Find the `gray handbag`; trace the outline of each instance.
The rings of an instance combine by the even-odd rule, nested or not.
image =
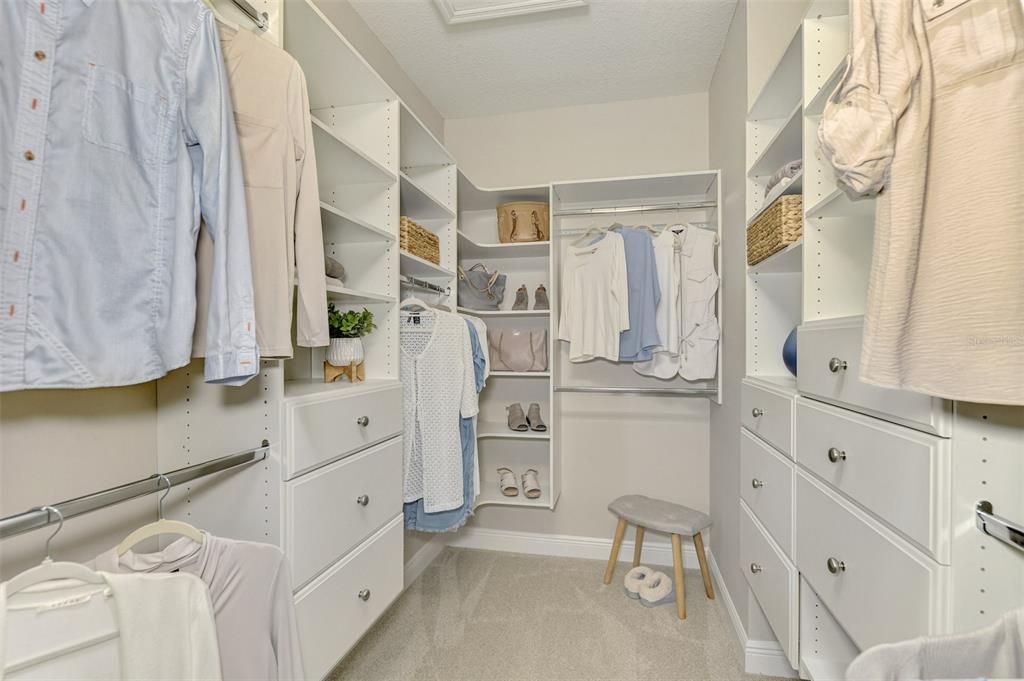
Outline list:
[[[536,372],[546,371],[548,367],[547,338],[547,330],[533,330],[529,331],[519,330],[488,329],[488,344],[490,367],[492,371]]]
[[[497,311],[504,297],[506,285],[506,275],[496,272],[489,272],[481,262],[466,270],[459,266],[458,271],[458,298],[459,306],[474,310],[489,311]]]

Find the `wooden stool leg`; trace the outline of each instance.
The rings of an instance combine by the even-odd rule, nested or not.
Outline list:
[[[701,533],[698,533],[693,536],[693,540],[697,553],[704,584],[706,594],[709,599],[715,599],[715,595],[712,581],[707,562]]]
[[[686,620],[685,593],[685,589],[682,558],[681,537],[677,534],[672,534],[671,537],[673,554],[674,572],[676,585],[676,597],[677,615],[680,620]]]
[[[614,572],[615,567],[627,525],[626,520],[620,518],[616,528],[613,543],[609,560],[604,577],[603,583],[607,585],[611,582]]]
[[[644,539],[645,529],[637,525],[633,561],[632,566],[636,567],[640,565],[643,541]]]

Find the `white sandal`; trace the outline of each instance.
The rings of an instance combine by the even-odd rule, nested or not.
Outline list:
[[[501,467],[497,469],[499,476],[499,487],[503,495],[507,497],[517,497],[519,492],[514,473],[512,470],[506,467]]]
[[[535,469],[530,468],[522,476],[522,485],[525,496],[530,499],[538,499],[541,495],[541,490],[538,478],[539,472]]]

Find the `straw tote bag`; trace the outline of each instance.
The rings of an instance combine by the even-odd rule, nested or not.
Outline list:
[[[497,206],[499,239],[501,243],[514,243],[544,241],[549,240],[549,204],[540,202],[513,202]]]

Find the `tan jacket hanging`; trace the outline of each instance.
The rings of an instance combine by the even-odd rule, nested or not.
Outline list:
[[[1024,13],[1019,0],[859,0],[851,3],[851,62],[848,74],[828,103],[819,136],[825,153],[839,173],[840,182],[859,194],[879,191],[861,363],[861,380],[884,387],[903,389],[953,399],[985,403],[1024,404],[1024,104]]]
[[[305,77],[296,61],[286,52],[244,30],[236,31],[220,26],[221,42],[228,75],[242,156],[249,223],[257,340],[261,357],[292,357],[291,327],[293,299],[297,299],[296,341],[299,346],[316,347],[329,344],[323,241],[316,166]],[[197,320],[193,346],[193,357],[204,356],[203,342],[213,250],[211,241],[203,228],[197,250]]]

